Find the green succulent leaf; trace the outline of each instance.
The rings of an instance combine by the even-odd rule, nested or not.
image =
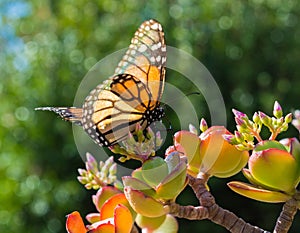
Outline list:
[[[159,202],[153,198],[146,195],[143,192],[135,190],[129,187],[125,187],[124,189],[124,193],[128,201],[135,212],[144,216],[152,218],[155,217],[159,217],[166,214],[167,212],[162,203]]]
[[[294,157],[289,153],[285,150],[275,149],[277,148],[273,148],[262,151],[260,151],[251,155],[249,162],[249,169],[253,178],[260,183],[272,189],[283,191],[288,193],[293,192],[297,184],[298,176],[298,169],[297,164]]]
[[[155,198],[156,197],[156,193],[154,189],[150,186],[142,181],[138,179],[134,178],[130,176],[125,176],[121,178],[125,187],[129,187],[135,190],[138,190],[146,194],[147,195]]]
[[[256,187],[256,186],[249,184],[248,184],[241,182],[234,181],[228,183],[229,188],[235,192],[243,196],[256,200],[264,202],[272,203],[276,203],[285,202],[291,198],[291,196],[281,192],[276,191],[272,191]]]
[[[143,164],[142,169],[142,174],[145,181],[152,187],[156,187],[168,174],[169,173],[167,164],[162,158],[158,157],[155,157],[148,160]]]
[[[176,198],[183,189],[185,187],[186,179],[186,170],[187,168],[185,163],[181,162],[157,187],[156,191],[159,198],[166,200],[171,200]]]
[[[272,148],[276,148],[282,150],[287,150],[287,148],[281,143],[277,141],[273,140],[267,140],[263,141],[257,144],[254,150],[252,151],[257,152],[264,150]]]

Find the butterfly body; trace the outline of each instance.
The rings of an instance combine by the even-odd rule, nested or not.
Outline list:
[[[69,107],[51,107],[37,108],[37,110],[46,110],[56,112],[62,119],[81,125],[90,137],[100,146],[109,146],[121,141],[127,137],[129,132],[133,132],[138,122],[143,130],[153,122],[161,119],[163,115],[163,110],[160,106],[160,100],[163,92],[165,77],[166,47],[164,37],[164,33],[160,24],[154,20],[148,20],[141,24],[131,41],[129,48],[117,67],[114,75],[92,90],[86,98],[82,108]]]

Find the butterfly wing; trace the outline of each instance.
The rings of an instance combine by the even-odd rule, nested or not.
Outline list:
[[[156,119],[161,118],[161,112],[156,110],[159,105],[164,86],[165,74],[166,52],[166,47],[164,37],[164,33],[160,24],[154,20],[148,20],[141,24],[131,41],[129,48],[115,70],[115,75],[93,90],[87,98],[83,107],[83,127],[88,134],[94,139],[97,144],[108,146],[120,141],[128,136],[128,132],[134,131],[137,122],[144,128]]]
[[[130,74],[136,77],[140,80],[146,85],[148,89],[151,94],[151,97],[154,102],[151,104],[159,104],[164,88],[165,76],[166,54],[166,45],[165,41],[164,34],[161,24],[155,20],[151,19],[150,20],[143,22],[135,33],[131,41],[129,48],[118,65],[115,71],[115,75],[120,74]]]
[[[60,116],[63,120],[69,121],[78,125],[82,125],[82,120],[83,110],[82,108],[70,107],[38,107],[40,108],[35,108],[35,110],[50,111],[54,112]]]
[[[118,65],[115,71],[115,75],[98,86],[87,96],[82,108],[52,107],[37,108],[36,110],[45,110],[52,111],[58,114],[65,120],[70,121],[83,126],[84,129],[95,142],[101,146],[108,146],[116,143],[126,138],[129,132],[133,132],[137,122],[141,125],[143,129],[156,119],[160,119],[162,115],[162,111],[158,109],[164,86],[165,76],[166,48],[163,29],[161,25],[156,21],[151,19],[141,24],[131,41],[129,48]]]
[[[88,134],[92,137],[97,144],[107,146],[117,143],[128,136],[128,132],[133,132],[135,128],[136,123],[140,123],[143,129],[147,126],[148,122],[145,116],[145,112],[148,107],[147,103],[149,103],[150,95],[145,84],[132,75],[124,74],[120,74],[113,78],[109,89],[104,89],[103,86],[99,86],[92,91],[91,95],[87,98],[83,108],[83,127]]]

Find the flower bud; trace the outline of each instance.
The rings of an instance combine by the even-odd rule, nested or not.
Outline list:
[[[284,123],[281,128],[281,132],[287,131],[288,129],[288,124],[286,124]]]
[[[245,120],[241,118],[235,117],[235,121],[237,124],[237,125],[242,127],[243,128],[247,126]]]
[[[271,118],[264,113],[259,111],[259,114],[258,112],[261,121],[264,125],[269,126],[271,122]]]
[[[86,153],[86,159],[87,157],[86,165],[86,169],[91,172],[94,173],[96,173],[98,171],[98,167],[96,159],[89,153]]]
[[[80,175],[81,176],[86,176],[87,175],[87,171],[83,169],[79,168],[78,171],[78,172]]]
[[[234,134],[237,141],[237,142],[242,143],[244,140],[243,134],[238,131],[235,131]]]
[[[246,114],[239,111],[235,109],[232,109],[233,114],[238,118],[244,118],[244,119],[248,118]]]
[[[249,148],[247,145],[239,144],[235,146],[237,147],[236,148],[240,151],[246,151],[250,149],[251,149],[253,148]]]
[[[113,163],[111,167],[110,166],[109,171],[110,175],[115,175],[117,172],[117,164],[115,163]]]
[[[82,184],[85,184],[89,181],[86,177],[80,176],[77,177],[78,181]]]
[[[273,115],[277,118],[281,118],[283,113],[282,110],[282,109],[280,105],[277,101],[275,101],[273,111]]]
[[[289,113],[285,116],[284,121],[284,122],[288,124],[288,123],[292,122],[293,117],[292,114],[293,113]]]
[[[237,144],[238,143],[234,135],[230,134],[224,134],[222,135],[224,139],[225,140],[230,143],[233,144]]]
[[[208,128],[208,126],[206,121],[203,117],[200,122],[200,130],[203,132],[207,130]]]
[[[255,112],[252,118],[254,123],[256,123],[256,124],[260,123],[260,118],[257,112]]]
[[[189,130],[190,132],[196,134],[194,135],[198,135],[198,134],[197,130],[195,126],[191,124],[189,124]],[[200,127],[201,127],[201,126],[200,125]]]

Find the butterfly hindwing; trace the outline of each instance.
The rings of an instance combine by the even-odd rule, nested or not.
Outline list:
[[[136,123],[139,122],[143,129],[148,125],[149,121],[145,111],[153,110],[149,108],[151,95],[148,90],[145,84],[135,77],[127,74],[121,74],[112,78],[109,90],[104,89],[100,86],[93,90],[88,98],[87,98],[83,108],[83,127],[85,130],[98,144],[109,145],[113,144],[127,137],[128,133],[134,131]]]
[[[83,110],[82,108],[70,107],[41,107],[39,108],[35,108],[35,110],[50,111],[54,112],[60,116],[63,119],[67,121],[70,121],[78,125],[82,125],[82,121],[81,123]]]

